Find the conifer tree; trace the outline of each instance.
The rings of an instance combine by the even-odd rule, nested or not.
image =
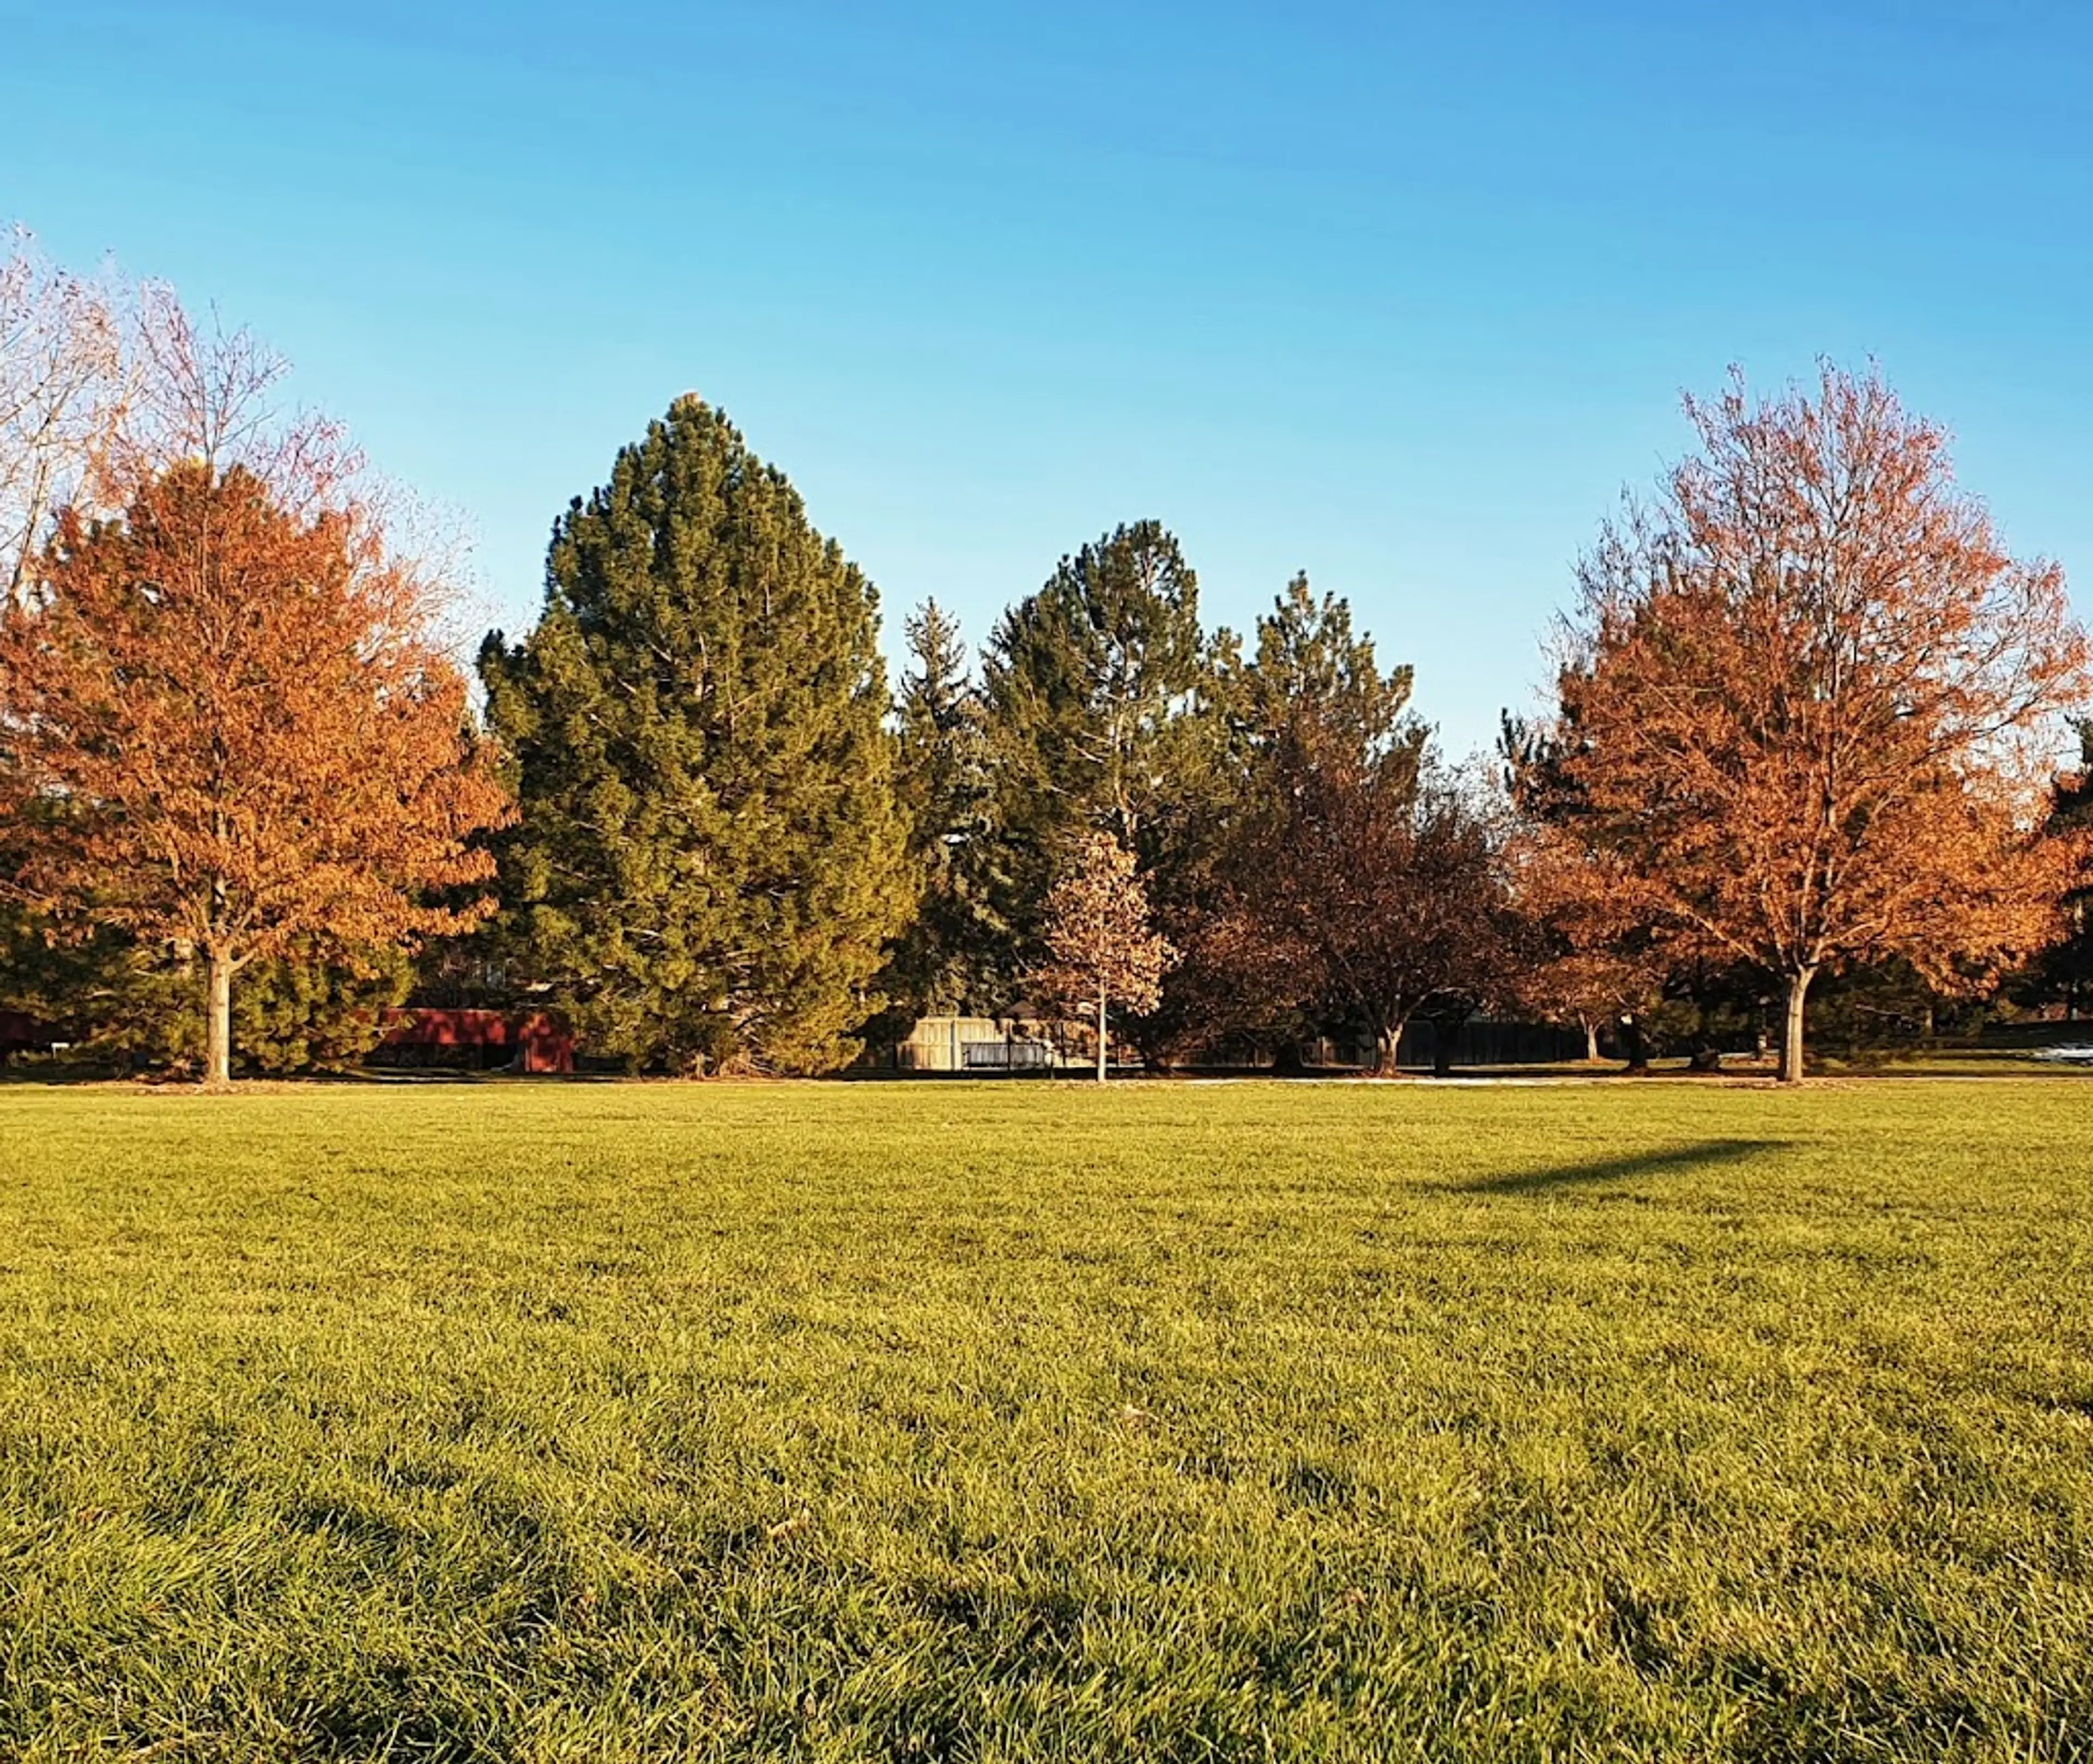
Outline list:
[[[1256,623],[1254,657],[1246,665],[1225,661],[1214,691],[1224,732],[1219,761],[1207,773],[1203,838],[1181,842],[1190,856],[1168,867],[1168,889],[1157,893],[1164,925],[1184,953],[1170,973],[1156,1023],[1172,1027],[1189,1043],[1224,1038],[1276,1047],[1283,1060],[1303,1025],[1302,1012],[1319,1006],[1316,957],[1273,909],[1303,856],[1298,795],[1314,757],[1371,775],[1376,791],[1407,802],[1414,795],[1428,730],[1408,709],[1412,674],[1406,665],[1381,672],[1371,637],[1354,630],[1349,602],[1335,594],[1315,595],[1305,574],[1297,574]]]
[[[908,654],[899,696],[898,798],[908,825],[910,870],[918,891],[918,909],[895,950],[888,981],[896,1003],[912,1016],[960,1011],[994,991],[989,960],[1001,930],[992,902],[995,853],[986,735],[980,695],[968,677],[965,648],[956,619],[932,600],[906,621]]]
[[[1298,573],[1257,624],[1256,660],[1248,671],[1246,710],[1254,751],[1268,763],[1291,729],[1311,724],[1320,740],[1338,742],[1364,764],[1400,748],[1410,756],[1403,764],[1414,772],[1428,731],[1409,710],[1414,671],[1405,663],[1381,674],[1371,636],[1354,631],[1349,601],[1334,594],[1314,595],[1306,573]]]
[[[100,927],[85,938],[64,937],[28,914],[11,914],[0,904],[0,1010],[15,1009],[61,1027],[76,1057],[123,1066],[136,1063],[167,1073],[200,1072],[208,1055],[209,1027],[197,960],[167,945],[145,943],[110,927]],[[245,1065],[273,1076],[349,1066],[377,1045],[383,1033],[379,1012],[405,999],[413,981],[413,958],[398,946],[372,946],[343,953],[308,935],[292,938],[283,954],[258,960],[244,970],[231,1001],[231,1038]]]
[[[1163,806],[1189,784],[1186,722],[1211,674],[1209,652],[1198,622],[1196,578],[1173,537],[1155,521],[1124,525],[1063,560],[1042,589],[1006,612],[990,639],[984,661],[983,696],[994,768],[999,877],[997,910],[1008,929],[999,956],[999,971],[1014,980],[1036,959],[1041,912],[1060,853],[1085,830],[1103,826],[1150,860]]]
[[[696,1072],[723,1064],[797,1073],[834,1068],[857,1050],[852,1034],[883,1003],[874,982],[911,903],[873,587],[834,543],[817,532],[785,475],[756,458],[724,414],[687,396],[618,457],[609,483],[570,507],[553,531],[540,622],[519,645],[492,633],[481,651],[490,722],[511,752],[522,821],[502,844],[506,927],[520,965],[567,1002],[589,1043],[647,1068]]]

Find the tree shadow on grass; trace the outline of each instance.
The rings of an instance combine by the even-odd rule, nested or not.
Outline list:
[[[1698,1170],[1713,1170],[1726,1165],[1750,1161],[1788,1149],[1791,1141],[1732,1138],[1709,1140],[1611,1158],[1504,1174],[1471,1182],[1447,1185],[1450,1192],[1476,1194],[1537,1194],[1598,1182]]]

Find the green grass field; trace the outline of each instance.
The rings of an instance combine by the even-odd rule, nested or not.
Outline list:
[[[29,1759],[2069,1759],[2093,1752],[2093,1082],[2068,1078],[1771,1090],[1628,1081],[1553,1088],[1298,1086],[320,1086],[228,1097],[0,1088],[0,1757]]]

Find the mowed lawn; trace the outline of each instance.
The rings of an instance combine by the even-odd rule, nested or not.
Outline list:
[[[1538,1087],[968,1085],[318,1086],[230,1097],[0,1088],[0,1756],[9,1758],[2060,1759],[2093,1757],[2093,1081],[1878,1081],[1791,1094],[1660,1081]]]

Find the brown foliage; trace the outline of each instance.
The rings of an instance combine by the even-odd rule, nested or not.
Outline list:
[[[1583,570],[1583,607],[1560,686],[1553,818],[1586,847],[1603,873],[1609,911],[1657,927],[1684,954],[1749,962],[1788,982],[1791,1022],[1783,1075],[1800,1076],[1800,1008],[1810,981],[1823,968],[1901,955],[1940,987],[1959,987],[2046,939],[2078,849],[2034,838],[2055,719],[2086,694],[2086,649],[2055,565],[2015,561],[2004,549],[1982,506],[1955,485],[1940,430],[1904,411],[1878,378],[1854,379],[1827,366],[1817,392],[1754,402],[1737,381],[1717,401],[1688,404],[1702,448],[1671,474],[1659,505],[1607,532]]]
[[[1079,839],[1065,871],[1050,892],[1046,905],[1045,938],[1049,959],[1034,977],[1047,996],[1086,1007],[1094,1015],[1098,1037],[1098,1076],[1103,1080],[1107,1065],[1106,1034],[1108,1008],[1114,1004],[1137,1012],[1153,1010],[1160,999],[1162,977],[1176,955],[1168,942],[1151,930],[1147,899],[1132,855],[1110,834],[1094,830]]]
[[[1305,722],[1290,733],[1276,758],[1275,813],[1257,836],[1250,861],[1262,880],[1248,900],[1267,972],[1285,995],[1314,1016],[1353,1020],[1373,1035],[1381,1070],[1393,1073],[1404,1026],[1421,1012],[1448,1028],[1506,995],[1521,958],[1494,816],[1463,781],[1420,766],[1414,748],[1363,753],[1354,741],[1329,738]]]
[[[344,951],[459,928],[480,912],[427,905],[426,893],[485,878],[492,862],[466,840],[503,816],[504,796],[470,737],[463,679],[427,638],[427,587],[352,505],[291,512],[254,472],[191,461],[139,482],[124,520],[91,525],[68,511],[30,596],[0,614],[0,703],[6,717],[0,776],[0,826],[18,834],[15,888],[62,923],[115,925],[144,941],[195,949],[210,964],[216,1016],[233,972],[305,935]],[[223,1021],[214,1027],[213,1077],[226,1077]]]
[[[463,681],[436,639],[440,581],[396,544],[401,514],[329,419],[281,420],[267,401],[284,364],[244,332],[199,332],[167,288],[70,279],[20,248],[0,270],[0,557],[11,574],[0,608],[0,847],[8,854],[8,891],[63,932],[106,927],[205,958],[210,977],[210,1076],[228,1076],[231,977],[293,943],[356,963],[362,951],[469,924],[492,904],[434,908],[429,894],[484,879],[492,864],[466,842],[506,814],[505,800],[471,738]]]
[[[1514,898],[1528,930],[1531,964],[1516,979],[1519,1004],[1547,1021],[1577,1025],[1586,1034],[1588,1053],[1596,1057],[1599,1026],[1618,1019],[1642,1017],[1658,1004],[1671,956],[1662,938],[1637,915],[1638,893],[1612,854],[1593,850],[1560,827],[1541,824],[1526,826],[1512,844],[1510,856]]]

